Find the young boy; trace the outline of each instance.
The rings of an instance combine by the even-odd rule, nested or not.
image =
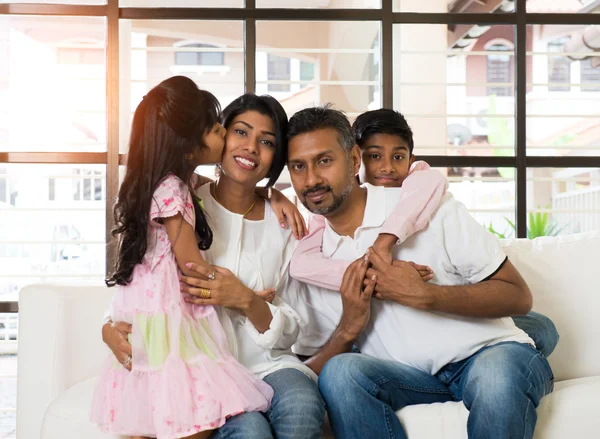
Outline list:
[[[362,152],[362,162],[360,172],[360,179],[363,183],[391,188],[399,188],[402,194],[399,202],[393,213],[384,224],[382,231],[372,248],[390,263],[392,246],[402,243],[410,236],[426,226],[431,216],[438,207],[447,189],[447,180],[441,173],[430,169],[426,162],[414,162],[413,147],[413,132],[400,112],[387,109],[380,109],[361,114],[352,126],[356,142]],[[351,261],[333,260],[324,257],[321,251],[321,245],[325,223],[324,218],[317,215],[309,219],[309,234],[299,243],[290,268],[291,276],[301,281],[334,290],[338,290],[345,272]],[[432,280],[433,274],[429,267],[412,264],[425,281]]]

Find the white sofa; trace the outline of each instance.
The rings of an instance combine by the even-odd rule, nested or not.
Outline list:
[[[600,231],[557,238],[545,238],[504,242],[506,252],[530,285],[534,296],[534,309],[551,317],[559,330],[561,338],[556,350],[550,358],[556,380],[554,393],[544,398],[538,410],[538,421],[535,438],[553,439],[576,438],[600,438],[600,340],[600,290],[597,285],[600,268]],[[106,439],[110,437],[101,433],[88,420],[88,411],[96,373],[108,352],[100,340],[100,327],[103,313],[107,308],[111,292],[103,287],[74,287],[39,285],[24,288],[20,294],[20,317],[18,371],[17,439]],[[450,403],[413,406],[400,410],[399,415],[411,439],[465,439],[467,412],[462,403]]]

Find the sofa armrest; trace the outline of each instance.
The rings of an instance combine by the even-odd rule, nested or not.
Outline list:
[[[113,292],[104,287],[84,285],[80,286],[32,285],[22,289],[19,295],[18,375],[17,390],[17,434],[20,439],[40,437],[41,425],[47,407],[60,393],[76,383],[96,375],[108,353],[101,339],[101,326],[104,312],[108,307]]]

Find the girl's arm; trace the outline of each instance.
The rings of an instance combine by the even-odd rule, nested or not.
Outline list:
[[[404,181],[401,190],[401,195],[396,207],[384,224],[374,246],[375,251],[385,259],[391,260],[391,251],[394,245],[404,242],[408,237],[424,228],[439,205],[446,191],[447,185],[446,178],[437,171],[429,169],[428,165],[423,162],[418,162],[413,165],[411,173]],[[311,219],[309,225],[309,235],[299,242],[290,266],[290,274],[295,278],[304,282],[336,291],[340,288],[343,276],[351,261],[329,259],[324,256],[321,249],[325,221],[323,217],[315,215]],[[426,281],[431,279],[431,270],[427,267],[412,264]]]
[[[187,262],[206,267],[207,271],[211,272],[213,268],[202,257],[198,246],[194,227],[183,218],[182,214],[178,213],[176,215],[161,219],[166,230],[174,254],[177,262],[178,267],[184,276],[200,276],[197,272],[190,270],[186,265]]]

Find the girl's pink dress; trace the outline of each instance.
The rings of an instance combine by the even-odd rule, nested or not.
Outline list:
[[[215,309],[210,306],[199,306],[186,303],[180,290],[178,266],[165,229],[157,220],[180,214],[191,225],[195,224],[193,201],[187,186],[177,177],[170,175],[156,189],[150,215],[147,251],[142,263],[135,267],[131,283],[126,286],[117,286],[111,305],[112,320],[132,323],[131,341],[133,353],[133,369],[129,373],[111,354],[101,374],[92,403],[91,419],[106,432],[113,434],[150,436],[159,438],[181,438],[203,430],[213,430],[223,425],[228,417],[248,411],[264,411],[268,409],[274,391],[234,359],[227,348],[227,340]]]

